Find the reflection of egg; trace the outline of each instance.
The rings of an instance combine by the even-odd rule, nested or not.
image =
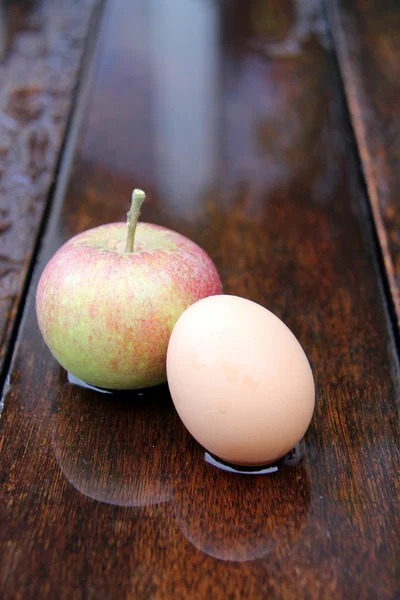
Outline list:
[[[227,462],[245,465],[257,465],[272,462],[289,452],[303,436],[310,422],[314,407],[314,383],[310,366],[303,350],[291,331],[273,314],[258,304],[237,296],[219,295],[200,300],[187,309],[179,319],[172,333],[167,354],[167,372],[170,391],[176,408],[185,426],[200,443],[211,452]]]
[[[220,560],[233,561],[244,561],[255,560],[268,556],[275,561],[281,560],[295,549],[298,536],[306,521],[311,497],[311,482],[305,466],[300,462],[293,466],[285,464],[275,473],[268,476],[240,476],[217,469],[203,460],[197,460],[193,469],[187,468],[185,474],[174,487],[173,500],[173,509],[181,530],[190,543],[206,554]]]

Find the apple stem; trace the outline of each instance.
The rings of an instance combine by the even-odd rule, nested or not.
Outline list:
[[[136,228],[137,224],[140,214],[141,207],[145,199],[145,192],[139,189],[134,189],[132,196],[132,200],[131,207],[127,215],[127,225],[128,227],[126,244],[125,253],[132,253],[134,250],[134,241]]]

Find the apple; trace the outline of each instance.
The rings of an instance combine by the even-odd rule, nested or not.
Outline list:
[[[171,332],[179,316],[193,303],[205,297],[223,293],[217,269],[208,255],[198,246],[186,237],[158,225],[138,222],[140,210],[146,194],[140,190],[134,190],[127,223],[112,223],[88,230],[74,237],[64,244],[51,259],[41,275],[36,294],[36,309],[39,326],[45,342],[56,359],[70,373],[88,384],[107,389],[138,389],[157,385],[166,381],[166,353]]]

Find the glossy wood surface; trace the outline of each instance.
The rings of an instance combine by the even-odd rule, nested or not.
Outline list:
[[[87,100],[65,195],[59,188],[29,292],[0,419],[0,584],[4,598],[228,598],[393,599],[399,597],[399,369],[359,173],[342,102],[339,79],[317,3],[186,0],[118,0],[106,4]],[[316,412],[299,454],[266,476],[231,474],[206,463],[203,449],[190,437],[175,412],[167,388],[107,396],[72,385],[43,344],[35,318],[34,297],[38,278],[50,256],[67,238],[91,226],[125,218],[132,187],[142,187],[149,192],[142,219],[168,226],[194,239],[212,256],[220,272],[225,291],[258,301],[280,316],[298,337],[312,363],[317,391]],[[69,171],[66,157],[60,183]]]
[[[93,12],[99,2],[86,0],[82,2],[65,2],[61,0],[42,0],[31,4],[18,2],[0,8],[0,45],[3,41],[0,71],[0,381],[2,381],[3,365],[11,341],[19,307],[24,298],[24,289],[50,193],[73,99],[89,26]]]
[[[399,142],[400,132],[400,6],[398,0],[328,0],[333,34],[345,87],[346,95],[368,189],[370,200],[397,318],[400,324],[400,146]]]

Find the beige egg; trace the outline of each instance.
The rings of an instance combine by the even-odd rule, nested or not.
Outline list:
[[[179,319],[171,335],[167,356],[167,373],[170,392],[177,411],[184,424],[197,441],[210,452],[226,462],[241,465],[260,465],[274,462],[289,452],[304,435],[312,418],[315,400],[314,380],[308,360],[300,344],[285,324],[272,313],[258,304],[237,296],[219,295],[200,300],[188,308]]]

